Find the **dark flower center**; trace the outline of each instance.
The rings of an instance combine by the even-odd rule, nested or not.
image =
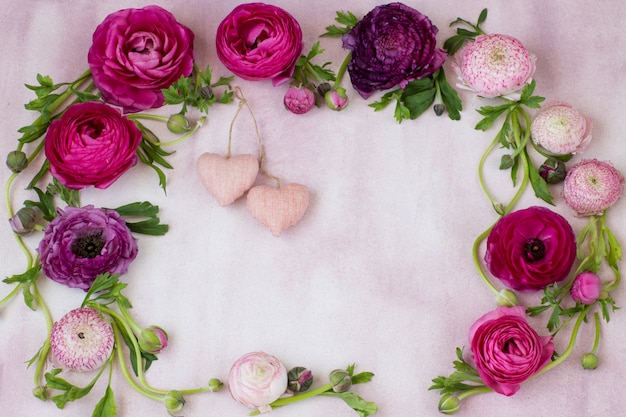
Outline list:
[[[85,338],[85,336],[83,332],[79,332],[77,335],[81,340]]]
[[[105,241],[102,237],[102,231],[97,231],[83,237],[81,237],[74,241],[71,249],[73,253],[79,257],[84,258],[93,258],[100,255],[102,248],[104,247]]]
[[[530,238],[527,242],[524,249],[524,257],[526,261],[531,262],[535,262],[540,260],[544,258],[545,254],[545,246],[543,242],[539,239],[535,238]]]

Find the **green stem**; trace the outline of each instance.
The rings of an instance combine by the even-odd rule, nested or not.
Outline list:
[[[91,70],[87,70],[78,77],[75,81],[70,84],[62,94],[60,94],[58,98],[48,106],[48,111],[50,115],[59,108],[73,93],[75,88],[84,82],[87,78],[91,76]],[[39,116],[32,125],[36,126],[44,124],[46,122],[43,116]],[[21,151],[23,147],[26,142],[22,141],[19,141],[17,149]]]
[[[483,153],[479,161],[478,168],[478,172],[479,182],[482,189],[484,193],[487,197],[496,211],[496,212],[501,213],[498,209],[501,205],[492,195],[487,188],[483,172],[484,165],[488,156],[494,148],[497,142],[497,137],[495,137]]]
[[[126,115],[126,118],[130,120],[151,120],[165,122],[167,123],[169,121],[169,117],[158,115],[142,113],[138,113],[134,114],[130,114]]]
[[[148,398],[158,401],[163,402],[163,397],[159,395],[156,395],[139,386],[135,381],[130,374],[125,362],[120,341],[123,340],[117,325],[114,322],[112,326],[113,327],[115,338],[115,349],[117,353],[118,362],[123,373],[126,379],[134,390]]]
[[[47,328],[47,334],[48,336],[42,348],[38,359],[34,377],[36,387],[39,386],[40,377],[44,366],[47,360],[47,358],[50,348],[50,336],[53,324],[52,317],[48,308],[46,304],[40,294],[37,286],[35,281],[32,284],[33,294],[37,304],[41,309],[45,319]]]
[[[316,72],[308,60],[306,63],[305,69],[306,68],[308,74],[309,74],[319,83],[320,83],[327,82],[319,76]]]
[[[337,74],[333,87],[335,89],[339,88],[341,85],[342,80],[344,76],[351,58],[352,54],[353,53],[349,52],[344,59],[337,73]]]
[[[577,337],[580,327],[586,316],[589,310],[590,306],[586,306],[580,313],[574,325],[570,339],[569,343],[565,351],[556,359],[545,366],[539,371],[530,378],[532,378],[537,376],[557,366],[566,359],[570,355],[574,348]]]
[[[150,141],[153,145],[162,147],[167,146],[172,146],[180,143],[186,140],[194,134],[196,133],[199,128],[203,126],[206,122],[206,117],[204,116],[197,121],[195,126],[190,131],[186,133],[182,136],[175,140],[167,142],[158,142]]]
[[[481,277],[487,286],[497,295],[500,292],[497,288],[486,275],[481,265],[479,257],[479,247],[482,242],[489,234],[493,228],[495,224],[491,226],[478,236],[474,242],[472,249],[472,252],[474,263]]]
[[[595,332],[595,334],[593,346],[591,352],[591,353],[595,354],[597,350],[599,344],[600,334],[601,333],[600,328],[600,319],[599,315],[596,311],[594,314]]]
[[[14,288],[10,293],[1,300],[0,301],[0,308],[1,308],[17,294],[22,288],[23,284],[21,283],[14,287]]]
[[[478,394],[485,393],[493,392],[492,388],[486,387],[480,387],[478,388],[473,389],[466,391],[465,391],[457,395],[457,399],[461,400],[470,396]]]
[[[333,389],[333,385],[329,383],[315,389],[296,395],[290,397],[280,398],[271,403],[270,405],[272,408],[284,406],[292,403],[316,396]],[[252,416],[260,414],[260,410],[255,410],[247,415]]]
[[[142,331],[142,329],[136,322],[129,313],[127,309],[118,303],[119,308],[123,316],[126,320],[132,330],[133,331],[134,331],[136,335],[140,335]]]

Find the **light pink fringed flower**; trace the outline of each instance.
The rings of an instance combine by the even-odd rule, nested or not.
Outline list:
[[[79,308],[69,312],[53,325],[50,336],[51,349],[55,359],[62,366],[68,369],[82,372],[94,370],[101,368],[110,356],[114,345],[114,337],[111,325],[102,318],[97,310],[90,308]]]
[[[457,60],[452,65],[460,81],[459,87],[470,90],[483,97],[490,98],[508,95],[515,92],[531,81],[536,68],[535,63],[536,57],[529,52],[520,41],[508,35],[495,34],[477,36],[474,42],[467,43],[457,54]]]
[[[600,161],[595,160],[584,160],[571,167],[564,181],[564,185],[562,195],[567,205],[574,210],[580,216],[602,215],[605,210],[617,202],[623,193],[624,187],[624,178],[622,174],[614,168],[610,162],[604,161]]]
[[[541,109],[534,118],[531,125],[531,133],[533,141],[550,153],[557,155],[575,154],[585,149],[591,140],[592,136],[592,122],[570,105],[565,103],[555,103]]]

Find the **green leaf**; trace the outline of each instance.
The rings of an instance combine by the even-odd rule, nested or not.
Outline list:
[[[351,381],[352,379],[352,384],[357,384],[366,383],[371,381],[374,375],[374,373],[370,372],[362,372],[358,374],[353,376],[352,375]]]
[[[529,164],[529,179],[531,183],[533,189],[536,196],[544,201],[549,204],[554,205],[552,196],[548,188],[548,185],[538,172],[533,166]]]
[[[377,413],[378,409],[377,405],[373,402],[366,401],[356,394],[349,391],[341,393],[331,392],[333,391],[328,391],[321,394],[322,395],[340,398],[357,413],[360,417],[366,417]]]
[[[56,405],[59,409],[63,409],[67,402],[71,402],[86,396],[91,390],[101,374],[101,372],[86,386],[83,388],[75,386],[63,379],[56,376],[59,372],[54,372],[61,369],[56,369],[51,372],[45,374],[46,384],[47,388],[65,391],[63,394],[57,395],[50,398]]]
[[[157,216],[159,211],[159,206],[154,205],[149,202],[146,201],[142,202],[136,202],[128,204],[112,209],[116,211],[122,216],[129,216],[148,217],[152,218]]]
[[[135,222],[126,222],[127,227],[133,232],[148,235],[157,236],[161,236],[166,234],[169,230],[169,226],[164,224],[160,224],[158,218]]]
[[[488,12],[487,8],[484,8],[481,12],[477,21],[477,24],[478,26],[486,21],[487,16]]]
[[[91,417],[115,417],[117,414],[117,410],[115,402],[114,395],[113,391],[109,385],[106,390],[104,395],[101,400],[97,403],[93,413]]]
[[[341,36],[349,32],[358,22],[358,20],[354,14],[349,11],[347,12],[337,11],[335,21],[343,26],[330,25],[326,27],[326,32],[319,36],[321,37],[330,36]]]
[[[435,81],[439,87],[441,92],[442,100],[445,106],[449,116],[450,120],[460,120],[460,113],[462,110],[462,103],[458,95],[456,90],[447,82],[444,71],[442,66],[438,72]]]
[[[68,205],[74,207],[80,207],[80,194],[78,190],[73,190],[69,189],[62,184],[55,178],[53,178],[53,182],[47,186],[46,192],[52,195],[57,195]]]
[[[43,218],[48,221],[52,221],[57,215],[56,208],[52,199],[53,195],[47,192],[45,193],[37,187],[32,188],[36,193],[39,198],[39,202],[28,200],[24,201],[25,207],[36,207],[40,209],[42,213]]]
[[[3,282],[8,284],[15,283],[22,283],[26,284],[35,282],[39,275],[41,268],[41,264],[39,263],[34,266],[23,273],[19,274],[13,275],[4,279]]]

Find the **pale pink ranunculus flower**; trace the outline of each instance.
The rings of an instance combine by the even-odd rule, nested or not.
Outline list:
[[[499,34],[484,34],[476,37],[474,41],[466,43],[456,55],[456,60],[451,63],[460,81],[458,87],[472,91],[478,95],[487,98],[509,95],[518,91],[527,84],[531,82],[536,68],[535,63],[536,57],[528,51],[520,41],[511,36]]]
[[[585,271],[577,275],[570,290],[570,293],[574,301],[579,301],[583,304],[588,305],[592,304],[599,299],[602,291],[602,282],[599,276],[594,273],[589,271]]]
[[[228,378],[228,389],[233,399],[246,406],[252,408],[257,408],[262,412],[266,412],[271,410],[270,404],[284,394],[288,385],[288,379],[287,370],[283,364],[275,357],[263,352],[251,352],[238,359],[231,367]]]
[[[50,335],[50,345],[54,361],[64,368],[81,372],[96,370],[102,367],[111,355],[114,345],[114,336],[111,324],[104,319],[97,310],[90,308],[78,308],[67,313],[53,325]]]
[[[246,3],[235,7],[219,24],[216,35],[216,50],[219,60],[234,74],[246,80],[262,80],[271,79],[274,86],[281,85],[290,79],[303,49],[302,32],[300,25],[292,15],[283,9],[269,4],[259,3]]]
[[[567,205],[575,211],[580,216],[602,215],[606,209],[610,207],[616,203],[622,195],[624,191],[624,177],[610,162],[593,159],[591,160],[584,160],[576,164],[570,168],[565,178],[562,192],[562,196]]]
[[[538,372],[549,362],[554,351],[554,346],[551,336],[541,336],[528,324],[524,306],[506,307],[502,306],[487,313],[480,318],[471,326],[469,334],[469,341],[473,359],[480,377],[485,384],[496,392],[508,396],[515,394],[520,388],[520,384]]]
[[[547,151],[553,154],[558,155],[575,154],[585,149],[591,141],[592,135],[592,122],[569,104],[557,102],[549,105],[542,108],[534,118],[531,124],[531,135],[534,142]]]

